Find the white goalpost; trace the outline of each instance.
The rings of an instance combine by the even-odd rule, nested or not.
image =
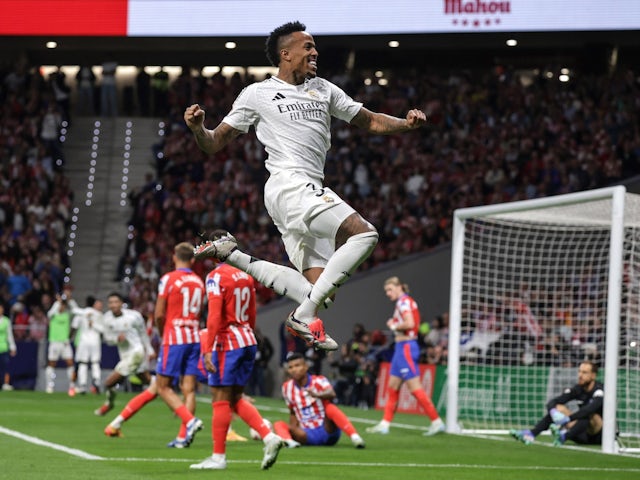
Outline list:
[[[600,366],[598,378],[605,386],[602,439],[602,450],[607,453],[640,451],[640,196],[628,193],[619,186],[540,199],[461,209],[455,211],[452,251],[447,400],[447,430],[452,433],[505,433],[510,429],[531,428],[545,413],[545,404],[577,381],[577,367],[581,361],[592,360]]]

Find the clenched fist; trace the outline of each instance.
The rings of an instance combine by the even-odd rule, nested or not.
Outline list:
[[[417,109],[413,109],[408,112],[406,116],[407,124],[409,128],[417,128],[425,124],[427,120],[425,113],[422,111]]]
[[[205,116],[205,111],[198,104],[194,104],[186,108],[184,115],[184,119],[186,124],[191,131],[196,131],[202,128],[204,122]]]

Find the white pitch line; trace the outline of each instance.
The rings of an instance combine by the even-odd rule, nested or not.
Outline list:
[[[505,436],[510,432],[507,430],[496,430],[489,433],[485,431],[474,433],[467,431],[463,434],[452,434],[455,435],[460,435],[464,437],[472,437],[498,441],[502,441],[513,442],[513,438]],[[561,448],[564,450],[572,450],[597,454],[611,455],[600,450],[578,445],[565,445]],[[392,426],[399,429],[419,431],[427,431],[426,427],[394,422]],[[257,404],[256,407],[260,411],[265,411],[281,413],[288,415],[289,411],[285,408],[267,406]],[[349,419],[355,422],[366,424],[377,424],[379,421],[349,415]],[[629,453],[620,452],[616,455],[634,458],[638,458],[637,456]],[[558,448],[551,443],[541,442],[536,444],[548,447]],[[204,397],[198,397],[198,402],[209,403],[211,402]],[[541,435],[551,435],[549,431],[541,433]]]
[[[53,449],[81,458],[91,460],[106,460],[106,458],[91,454],[84,451],[68,447],[47,441],[0,426],[0,432],[33,444]]]
[[[467,464],[402,463],[362,462],[327,462],[305,461],[279,461],[278,464],[293,465],[307,465],[348,467],[388,467],[411,468],[472,469],[501,470],[511,470],[516,468],[520,470],[549,471],[584,471],[617,472],[640,473],[640,468],[608,468],[586,467],[557,467],[535,466],[510,466]],[[133,457],[111,458],[97,456],[86,452],[47,441],[0,426],[0,432],[33,444],[57,450],[83,459],[114,462],[152,462],[183,463],[196,462],[199,460],[191,459],[163,458],[137,458]],[[249,464],[258,464],[260,460],[233,460],[228,463]]]
[[[395,463],[373,462],[329,462],[307,461],[294,461],[278,460],[277,465],[310,465],[334,467],[341,467],[345,466],[354,467],[383,467],[416,468],[471,469],[506,470],[555,471],[565,471],[569,472],[576,471],[621,472],[636,473],[640,473],[640,468],[604,467],[584,467],[540,466],[535,465],[529,466],[520,466],[469,464],[444,464],[422,463]],[[181,463],[198,462],[194,459],[148,458],[122,457],[124,458],[109,458],[104,460],[112,461],[135,462],[162,462]],[[261,460],[228,460],[228,464],[259,464]]]
[[[460,435],[464,437],[471,437],[481,438],[489,440],[513,442],[512,437],[506,437],[508,430],[496,430],[488,434],[486,432],[474,434],[467,432],[463,434],[458,433],[449,435]],[[596,449],[578,445],[563,445],[562,450],[572,450],[604,455],[611,455]],[[281,413],[287,415],[289,414],[288,408],[274,407],[256,404],[256,408],[260,411]],[[392,426],[399,429],[418,431],[427,431],[426,427],[412,425],[394,422]],[[366,424],[377,424],[379,421],[349,415],[349,419],[355,422]],[[625,457],[638,458],[638,456],[630,453],[618,452],[616,455]],[[198,396],[197,401],[203,403],[211,403],[211,400],[204,396]],[[551,443],[541,442],[536,444],[548,447],[558,448]],[[542,435],[550,435],[550,432],[543,432]]]

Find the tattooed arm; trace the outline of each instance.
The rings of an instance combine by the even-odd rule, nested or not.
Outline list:
[[[205,153],[212,154],[216,153],[222,149],[232,140],[239,136],[242,132],[223,122],[218,125],[214,130],[210,130],[204,127],[204,122],[205,112],[201,109],[199,105],[195,104],[187,108],[184,114],[184,119],[186,124],[193,133],[198,145]]]
[[[353,118],[350,123],[354,125],[367,130],[372,133],[385,134],[390,134],[414,129],[426,124],[426,117],[425,113],[417,109],[410,110],[404,119],[395,117],[380,113],[373,112],[363,107]]]

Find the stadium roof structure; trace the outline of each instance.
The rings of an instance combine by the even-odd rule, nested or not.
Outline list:
[[[548,63],[569,65],[578,61],[603,67],[613,47],[618,47],[618,61],[631,64],[640,62],[640,48],[637,31],[623,31],[605,32],[592,31],[588,32],[538,32],[463,34],[343,35],[315,36],[324,66],[343,66],[350,53],[355,53],[355,68],[390,68],[411,66],[416,68],[466,67],[506,64],[523,67]],[[107,53],[113,54],[120,64],[172,65],[267,66],[267,61],[264,52],[265,37],[200,37],[196,38],[122,37],[81,37],[21,36],[1,37],[0,60],[14,60],[17,53],[25,53],[32,64],[67,65],[86,63],[101,64]],[[45,42],[53,39],[59,44],[55,50],[46,49]],[[519,41],[516,48],[507,47],[505,41],[514,37]],[[224,46],[229,41],[234,41],[238,46],[231,51]],[[388,44],[392,39],[400,42],[399,48],[390,48]]]

